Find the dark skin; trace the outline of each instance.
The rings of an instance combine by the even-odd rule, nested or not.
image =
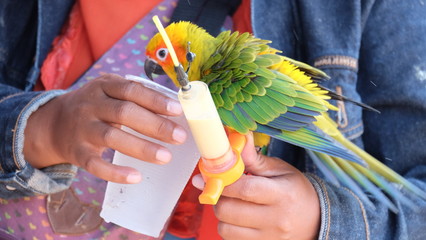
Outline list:
[[[308,179],[298,170],[281,159],[265,156],[256,152],[253,141],[253,137],[251,133],[247,135],[247,142],[242,154],[246,169],[251,175],[244,175],[234,183],[226,187],[218,202],[214,207],[215,214],[219,221],[218,232],[224,240],[237,240],[242,239],[246,240],[271,239],[291,239],[298,240],[317,239],[320,226],[320,205],[316,191]],[[205,185],[200,175],[195,175],[192,181],[193,185],[200,189]]]
[[[179,144],[184,142],[187,135],[184,129],[172,121],[159,115],[177,116],[183,113],[178,101],[169,98],[136,82],[126,80],[117,75],[106,74],[88,83],[79,89],[57,97],[45,104],[29,117],[25,131],[24,154],[26,160],[35,168],[42,168],[58,164],[69,163],[85,169],[94,175],[105,180],[120,183],[138,183],[141,179],[140,173],[131,167],[118,166],[102,160],[101,155],[106,148],[111,148],[141,160],[158,164],[165,164],[171,160],[171,154],[169,150],[159,145],[134,136],[120,129],[121,124],[129,127],[140,133],[167,143]]]

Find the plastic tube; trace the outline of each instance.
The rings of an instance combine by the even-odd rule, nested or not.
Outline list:
[[[216,204],[222,192],[224,187],[232,183],[238,179],[244,171],[244,167],[240,155],[245,139],[243,135],[240,139],[242,143],[237,151],[232,147],[221,121],[215,106],[207,85],[199,81],[192,81],[188,90],[180,90],[178,96],[193,136],[201,155],[201,159],[199,163],[200,170],[206,183],[203,193],[199,197],[200,202],[206,204]]]
[[[190,89],[185,91],[181,89],[178,94],[179,100],[181,104],[192,133],[203,160],[209,170],[215,172],[227,170],[226,167],[232,165],[235,157],[233,156],[229,141],[215,106],[207,85],[205,83],[198,81],[194,81],[190,83]]]

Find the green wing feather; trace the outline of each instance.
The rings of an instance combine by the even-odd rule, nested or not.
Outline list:
[[[304,115],[314,116],[328,110],[319,98],[313,95],[288,76],[270,68],[270,67],[283,61],[281,57],[275,54],[276,51],[268,46],[269,41],[258,39],[246,33],[240,35],[236,33],[224,32],[217,37],[221,40],[214,53],[203,67],[203,74],[200,80],[208,84],[219,113],[224,123],[241,133],[259,130],[259,126],[264,125],[272,128],[277,127],[278,131],[274,131],[269,128],[262,128],[273,137],[310,149],[320,150],[339,157],[344,157],[356,162],[363,164],[362,160],[355,156],[351,157],[349,152],[343,147],[332,144],[333,140],[324,134],[305,135],[303,127],[315,120],[314,118],[305,118]],[[291,114],[292,118],[284,117]]]
[[[221,41],[213,54],[201,68],[202,76],[200,80],[207,83],[221,118],[224,124],[243,134],[253,131],[263,132],[273,137],[307,149],[314,162],[334,182],[340,182],[352,190],[370,207],[375,207],[360,187],[368,191],[391,210],[397,212],[397,208],[381,191],[385,191],[388,195],[413,208],[416,206],[389,182],[397,183],[409,190],[417,196],[426,199],[426,194],[421,190],[393,171],[346,140],[334,139],[312,124],[317,116],[328,110],[323,101],[306,89],[318,87],[316,83],[306,83],[303,87],[288,75],[276,70],[272,67],[284,61],[288,61],[316,82],[329,78],[324,72],[301,62],[276,54],[276,50],[269,47],[269,41],[256,38],[247,33],[239,35],[236,31],[232,35],[229,31],[221,33],[217,38]],[[318,88],[317,93],[325,93],[325,90]]]

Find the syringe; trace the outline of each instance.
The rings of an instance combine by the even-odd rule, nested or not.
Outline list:
[[[206,84],[199,81],[193,81],[189,83],[191,88],[185,91],[181,89],[178,93],[178,97],[182,107],[195,141],[201,155],[199,166],[200,171],[206,184],[202,194],[198,197],[201,204],[216,204],[222,192],[224,187],[236,181],[243,173],[244,169],[244,165],[240,155],[245,143],[245,137],[237,133],[231,134],[234,145],[238,145],[232,148],[215,106],[213,100]]]

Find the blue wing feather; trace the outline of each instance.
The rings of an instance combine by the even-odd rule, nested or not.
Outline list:
[[[281,130],[274,128],[270,126],[263,125],[259,125],[256,131],[267,134],[272,137],[298,146],[304,148],[328,154],[334,156],[343,158],[357,163],[361,165],[365,165],[364,161],[357,156],[342,145],[333,139],[311,124],[304,128],[302,128],[296,131],[289,131]]]

